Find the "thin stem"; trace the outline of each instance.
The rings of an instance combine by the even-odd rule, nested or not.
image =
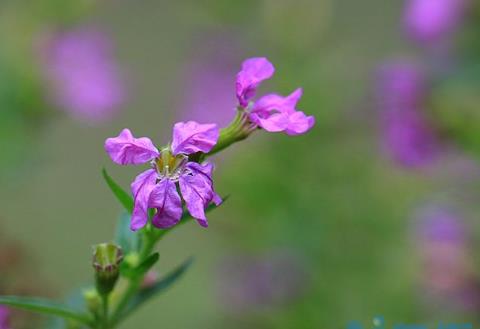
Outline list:
[[[233,144],[239,141],[246,139],[256,128],[256,126],[250,123],[248,119],[248,113],[243,109],[238,109],[235,117],[233,121],[226,127],[220,130],[220,135],[217,143],[213,149],[207,154],[204,156],[210,156],[219,152],[223,150]]]
[[[109,328],[114,328],[122,318],[122,314],[128,305],[132,298],[138,291],[145,276],[143,275],[130,278],[127,284],[127,287],[120,299],[112,315],[110,325],[112,326]],[[162,235],[157,233],[148,226],[147,226],[144,232],[144,241],[139,256],[139,264],[141,264],[152,252],[156,244]]]
[[[102,328],[107,329],[109,329],[109,320],[108,316],[109,306],[109,300],[108,295],[104,294],[106,295],[102,295]]]

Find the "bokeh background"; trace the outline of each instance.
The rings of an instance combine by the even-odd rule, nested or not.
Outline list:
[[[477,322],[480,311],[479,217],[480,89],[480,6],[477,0],[361,0],[162,1],[146,0],[51,0],[29,1],[3,0],[0,6],[0,292],[6,294],[38,294],[61,299],[91,280],[91,245],[109,240],[121,209],[101,178],[102,166],[126,188],[139,168],[121,168],[111,163],[103,150],[103,141],[128,126],[138,136],[150,136],[158,146],[169,141],[173,122],[192,119],[226,125],[235,113],[235,75],[245,57],[266,56],[276,65],[276,76],[261,89],[286,94],[301,86],[305,92],[298,108],[316,117],[316,126],[306,135],[295,137],[259,132],[216,157],[215,183],[218,193],[231,196],[226,204],[209,215],[210,227],[205,230],[191,222],[160,242],[159,276],[193,254],[196,263],[177,285],[129,319],[121,328],[345,328],[352,320],[369,329],[375,316],[387,323]],[[43,318],[30,318],[14,313],[14,328],[49,328]]]

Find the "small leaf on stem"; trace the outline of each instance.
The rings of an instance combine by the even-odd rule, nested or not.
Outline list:
[[[107,172],[105,168],[102,169],[102,174],[107,184],[120,203],[122,204],[127,211],[127,212],[131,214],[133,210],[134,202],[132,196],[120,187]]]

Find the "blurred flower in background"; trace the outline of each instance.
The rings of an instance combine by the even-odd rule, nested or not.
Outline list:
[[[117,113],[125,98],[123,85],[114,55],[112,41],[105,33],[91,27],[78,27],[73,29],[52,34],[44,44],[44,68],[47,79],[50,84],[51,97],[58,106],[69,113],[75,118],[90,122],[100,122],[110,119]]]
[[[438,141],[423,111],[423,100],[425,93],[425,79],[421,70],[415,65],[407,61],[397,61],[382,66],[380,70],[377,89],[379,104],[383,146],[385,151],[397,164],[407,167],[420,167],[430,164],[436,159],[439,149]]]
[[[11,329],[10,324],[10,311],[7,307],[1,306],[0,307],[0,329]]]
[[[426,305],[433,308],[437,307],[467,312],[476,311],[480,305],[480,288],[478,279],[475,274],[470,237],[468,233],[469,229],[457,212],[442,204],[430,204],[416,214],[415,229],[416,241],[421,263],[421,276],[420,280],[421,286],[426,294]]]
[[[20,245],[0,231],[0,295],[21,295],[44,294],[46,290],[44,281],[35,269],[35,261],[25,251],[22,245]],[[0,306],[0,329],[9,329],[38,328],[39,322],[38,316],[24,311],[15,310]]]
[[[20,1],[3,1],[0,5],[0,38],[2,46],[0,50],[0,149],[2,153],[0,160],[0,182],[7,183],[14,182],[17,186],[20,181],[28,179],[24,172],[36,173],[30,168],[37,165],[33,159],[42,159],[37,146],[40,141],[39,137],[43,127],[52,121],[55,113],[45,96],[46,87],[42,60],[53,59],[52,54],[47,55],[42,51],[46,48],[40,36],[45,36],[44,31],[69,26],[86,18],[100,2],[93,0],[75,0],[69,1],[43,0],[32,3],[27,3]],[[57,82],[64,89],[71,88],[63,81]],[[75,89],[85,89],[84,86],[76,85]]]
[[[257,256],[232,256],[220,263],[218,277],[218,291],[220,303],[230,313],[242,315],[246,312],[260,312],[264,310],[287,305],[296,301],[302,296],[308,285],[306,264],[296,255],[287,251],[278,251]]]
[[[234,33],[213,33],[201,33],[192,46],[197,49],[191,51],[196,55],[191,57],[183,69],[181,85],[182,94],[177,98],[181,99],[176,116],[180,120],[192,120],[200,122],[208,122],[217,123],[220,127],[225,126],[234,118],[236,101],[234,89],[235,85],[235,76],[241,59],[239,55],[240,42],[238,36]]]
[[[465,13],[468,0],[408,0],[404,15],[404,22],[408,35],[415,41],[429,45],[435,45],[451,36],[457,29],[462,21]]]

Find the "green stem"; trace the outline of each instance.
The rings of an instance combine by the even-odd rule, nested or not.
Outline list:
[[[242,109],[238,109],[235,117],[233,121],[226,127],[220,130],[220,135],[217,143],[213,149],[207,154],[204,156],[210,156],[219,152],[223,150],[233,144],[245,139],[257,128],[248,121],[248,114]]]
[[[113,329],[118,324],[122,317],[122,314],[128,305],[131,300],[138,292],[140,288],[142,282],[144,278],[144,275],[140,275],[129,279],[127,286],[118,303],[112,315],[109,329]],[[144,240],[140,251],[139,258],[139,264],[140,264],[149,257],[158,241],[163,234],[158,233],[149,226],[146,226],[144,233]]]
[[[102,327],[103,329],[107,329],[111,328],[109,326],[108,308],[109,309],[108,295],[103,295],[102,298]]]

